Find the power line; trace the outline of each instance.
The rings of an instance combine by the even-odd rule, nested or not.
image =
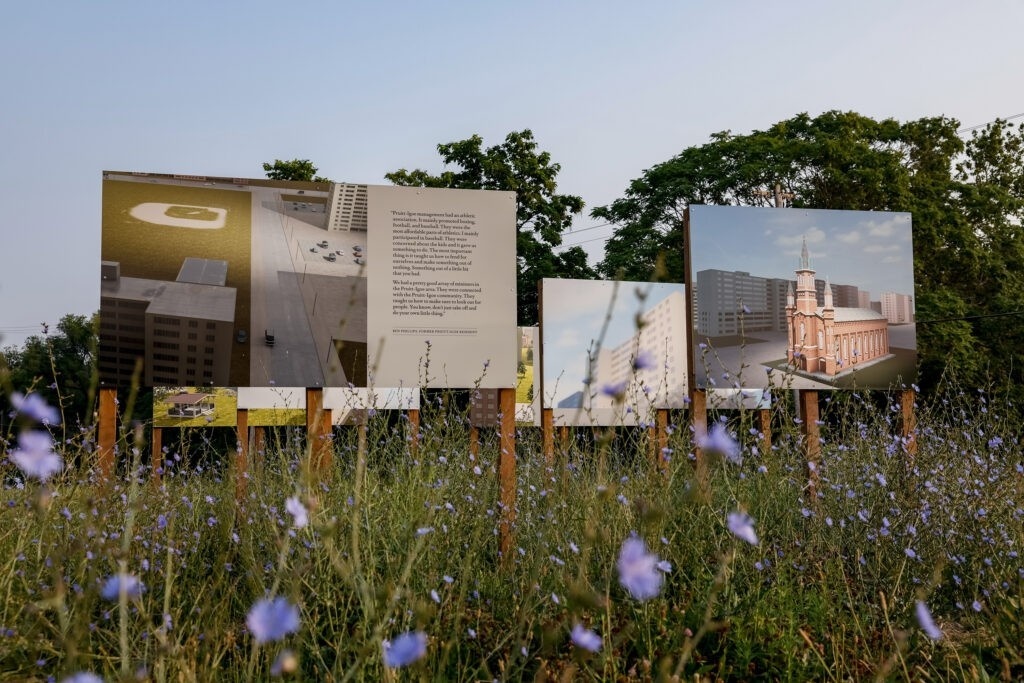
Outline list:
[[[963,128],[957,130],[957,134],[969,132],[983,128],[994,123],[998,119],[985,123]],[[1024,112],[1009,116],[1001,120],[1008,121],[1019,118],[1024,117]]]

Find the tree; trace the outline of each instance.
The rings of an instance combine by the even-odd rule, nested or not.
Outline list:
[[[276,158],[273,164],[265,162],[262,165],[267,177],[273,180],[297,181],[318,182],[316,183],[329,182],[329,179],[316,175],[318,170],[309,159],[294,159],[286,162]]]
[[[3,383],[6,389],[25,393],[32,391],[39,393],[49,404],[61,410],[63,424],[91,424],[92,400],[97,380],[96,369],[96,353],[98,322],[98,314],[89,317],[69,314],[62,317],[54,330],[45,330],[43,334],[30,336],[21,348],[7,347],[1,353],[0,369],[6,366],[8,375]]]
[[[791,205],[798,208],[901,211],[912,213],[917,295],[918,342],[923,384],[934,384],[947,367],[955,367],[962,382],[985,386],[987,363],[997,361],[1019,373],[1020,319],[998,315],[1018,310],[1024,293],[1024,238],[1021,234],[1024,170],[1021,132],[1003,120],[994,122],[965,141],[959,136],[957,120],[937,116],[904,123],[889,119],[879,121],[851,112],[830,111],[812,118],[805,113],[743,136],[722,131],[704,145],[687,148],[668,161],[655,165],[629,184],[622,198],[593,210],[591,215],[618,225],[597,268],[604,276],[646,279],[656,275],[672,281],[683,281],[683,213],[690,204],[770,205],[778,188],[792,198]]]
[[[435,176],[421,169],[408,171],[404,168],[384,176],[395,185],[410,186],[514,191],[517,195],[517,258],[518,318],[521,325],[534,325],[539,318],[537,288],[540,279],[554,277],[588,279],[596,277],[596,273],[588,266],[585,252],[578,246],[557,253],[553,250],[562,243],[562,235],[571,225],[574,216],[582,212],[585,202],[578,196],[558,194],[556,178],[561,166],[551,162],[550,153],[539,152],[531,130],[509,133],[502,144],[483,149],[483,139],[477,134],[465,140],[439,144],[437,148],[445,165],[456,165],[458,170],[446,170]]]

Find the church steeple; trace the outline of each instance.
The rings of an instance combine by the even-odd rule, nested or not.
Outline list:
[[[803,238],[802,246],[800,264],[800,270],[810,270],[809,254],[806,243],[806,237]]]
[[[824,309],[834,309],[833,298],[833,294],[832,289],[830,283],[830,278],[826,277],[825,285],[824,290]]]

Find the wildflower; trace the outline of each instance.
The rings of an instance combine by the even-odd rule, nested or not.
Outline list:
[[[441,600],[439,595],[436,590],[432,589],[430,593],[431,598],[435,603],[440,604]]]
[[[585,628],[578,623],[573,626],[570,637],[574,645],[590,652],[596,652],[600,650],[602,643],[601,637],[593,631]]]
[[[60,683],[103,683],[103,679],[99,676],[90,672],[78,672],[62,679]]]
[[[8,456],[19,467],[26,477],[32,477],[44,482],[51,476],[61,471],[63,464],[62,458],[53,451],[53,440],[50,434],[44,431],[24,431],[18,435],[18,447]]]
[[[419,527],[416,532],[416,536],[423,536],[430,533],[434,531],[434,527]]]
[[[24,395],[19,392],[13,392],[10,399],[16,412],[45,425],[53,425],[60,424],[60,415],[57,409],[48,405],[44,399],[37,393],[31,393]]]
[[[634,599],[644,601],[656,597],[660,592],[663,580],[663,576],[657,566],[659,559],[657,555],[648,553],[644,541],[634,536],[624,539],[620,552],[617,565],[620,583]]]
[[[286,511],[293,516],[293,526],[296,528],[304,528],[308,523],[308,517],[307,510],[298,497],[293,496],[286,499],[285,506]]]
[[[383,656],[385,666],[392,668],[404,667],[413,663],[421,658],[426,654],[427,638],[426,634],[421,631],[413,631],[404,633],[396,637],[390,642],[386,640],[382,642]]]
[[[117,574],[108,578],[101,589],[100,594],[103,599],[110,601],[118,600],[123,589],[128,598],[136,598],[140,596],[144,589],[142,582],[136,576],[129,574]]]
[[[938,641],[942,636],[942,631],[937,627],[927,606],[924,601],[919,600],[916,604],[916,615],[918,623],[922,629],[930,639]]]
[[[639,371],[652,369],[656,366],[654,356],[649,351],[641,350],[635,357],[633,360],[633,367],[634,371],[639,372]]]
[[[730,512],[727,517],[727,525],[731,533],[738,538],[747,542],[752,545],[758,545],[758,538],[753,526],[753,520],[748,514],[741,512]]]
[[[616,400],[621,400],[624,396],[627,383],[623,380],[622,382],[606,384],[601,387],[601,393]]]
[[[972,609],[976,612],[981,612],[983,607],[981,603],[977,600],[972,601]]]
[[[722,423],[716,422],[709,430],[706,436],[698,438],[698,445],[707,452],[719,454],[729,462],[738,465],[742,464],[741,446]]]
[[[291,649],[286,649],[278,654],[270,670],[271,675],[277,677],[287,674],[294,673],[298,667],[298,659]]]
[[[278,597],[273,599],[261,599],[254,604],[247,615],[246,624],[256,643],[260,644],[280,640],[288,634],[297,632],[300,626],[299,609],[283,597]]]

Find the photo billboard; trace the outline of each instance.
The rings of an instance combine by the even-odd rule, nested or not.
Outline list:
[[[99,369],[102,386],[129,386],[136,377],[143,386],[252,387],[387,387],[368,372],[368,307],[388,307],[389,320],[375,322],[374,345],[385,352],[371,360],[382,379],[393,378],[393,386],[418,386],[414,360],[424,356],[424,341],[432,342],[435,376],[455,387],[465,374],[482,374],[484,358],[495,358],[486,380],[515,382],[515,363],[490,346],[502,326],[515,329],[515,204],[513,192],[462,191],[186,175],[108,171],[103,174]],[[423,232],[405,244],[397,234],[399,213],[437,217],[433,222],[416,223]],[[374,270],[369,215],[390,217],[379,222],[381,264]],[[412,306],[441,304],[440,315],[411,315]],[[413,294],[400,296],[402,284],[395,279],[412,283]],[[402,266],[420,266],[417,275]],[[443,213],[459,215],[452,224]]]
[[[552,408],[555,425],[634,425],[651,420],[653,410],[685,408],[688,396],[687,371],[686,287],[682,284],[554,279],[544,279],[541,288],[542,390],[543,408]]]
[[[697,387],[727,394],[768,387],[803,389],[890,388],[910,385],[916,381],[916,340],[911,219],[910,213],[708,206],[694,205],[688,208],[694,300],[693,334],[695,346],[694,371]]]

